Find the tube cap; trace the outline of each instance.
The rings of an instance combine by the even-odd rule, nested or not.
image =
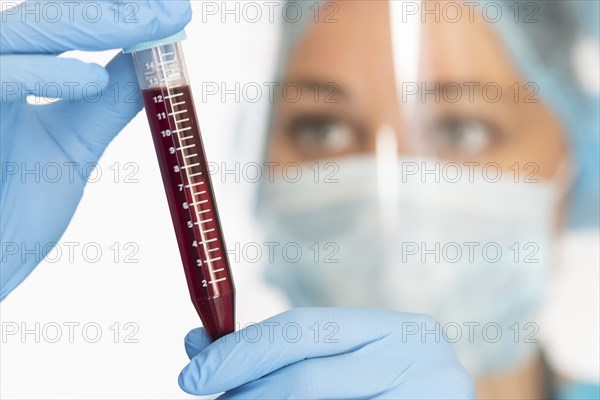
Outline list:
[[[142,42],[127,48],[123,49],[123,53],[131,53],[145,50],[164,45],[170,44],[184,40],[187,38],[185,30],[181,30],[173,35],[162,39],[151,41]]]

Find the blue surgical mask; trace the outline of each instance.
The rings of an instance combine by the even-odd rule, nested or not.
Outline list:
[[[443,162],[424,159],[398,159],[394,182],[387,183],[391,175],[383,176],[375,158],[357,157],[339,160],[335,176],[316,180],[314,174],[305,174],[298,182],[281,180],[266,187],[260,214],[269,241],[301,248],[302,257],[281,257],[268,264],[266,278],[286,291],[295,306],[371,306],[432,315],[441,322],[446,339],[452,342],[462,363],[477,377],[527,361],[537,350],[537,313],[544,296],[548,270],[552,261],[554,213],[560,196],[556,184],[515,182],[513,177],[488,177],[478,170],[463,170],[459,181]],[[414,174],[415,167],[420,171],[439,171],[426,174]]]

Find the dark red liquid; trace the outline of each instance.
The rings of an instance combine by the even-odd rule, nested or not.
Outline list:
[[[207,331],[214,340],[224,335],[234,331],[234,287],[211,181],[207,168],[207,164],[190,89],[187,85],[174,88],[155,88],[142,91],[146,110],[151,129],[181,256],[192,301]]]

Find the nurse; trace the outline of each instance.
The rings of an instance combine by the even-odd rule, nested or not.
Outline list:
[[[564,62],[580,38],[590,34],[583,20],[593,12],[560,2],[538,2],[539,23],[528,25],[510,17],[495,21],[459,6],[464,19],[426,17],[402,7],[402,2],[352,2],[334,2],[335,22],[310,18],[285,23],[278,81],[301,86],[308,95],[292,100],[281,95],[270,110],[261,160],[286,165],[300,165],[305,172],[316,163],[327,168],[322,179],[304,173],[299,180],[282,179],[260,188],[257,217],[270,240],[308,246],[329,245],[327,257],[297,262],[281,259],[267,265],[267,278],[287,293],[296,308],[210,345],[202,328],[190,332],[184,341],[191,361],[178,378],[182,388],[193,394],[225,393],[230,398],[467,398],[506,398],[547,397],[546,371],[537,342],[537,315],[543,302],[549,271],[553,268],[557,239],[565,227],[597,226],[598,155],[589,150],[598,144],[597,103],[585,93],[577,65]],[[136,81],[130,59],[119,55],[106,69],[48,55],[72,49],[99,50],[165,37],[181,29],[191,18],[187,3],[144,2],[142,26],[113,28],[111,18],[92,27],[82,21],[61,28],[74,34],[64,37],[57,25],[26,25],[8,15],[1,41],[3,94],[2,109],[2,160],[16,165],[29,162],[94,163],[121,128],[139,111],[139,103],[85,102],[76,90],[71,101],[34,108],[20,102],[23,92],[35,94],[35,81],[98,82],[102,87]],[[33,184],[5,173],[1,185],[2,240],[6,243],[47,243],[58,240],[69,222],[85,186],[85,170],[59,185]],[[8,248],[2,248],[1,295],[2,299],[34,269],[49,248],[24,263]]]

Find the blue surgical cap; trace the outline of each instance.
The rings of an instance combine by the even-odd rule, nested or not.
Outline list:
[[[568,0],[570,1],[535,1],[536,8],[530,8],[531,1],[507,2],[499,2],[505,7],[505,11],[512,14],[516,3],[523,10],[536,10],[530,23],[515,23],[513,18],[503,18],[496,27],[515,63],[527,81],[533,82],[539,86],[539,95],[544,102],[551,107],[562,123],[571,149],[575,175],[569,199],[568,220],[569,228],[575,229],[586,228],[598,228],[600,221],[600,107],[598,88],[586,88],[588,84],[597,85],[597,74],[594,82],[587,82],[585,76],[579,76],[576,64],[576,49],[583,43],[590,43],[595,47],[593,56],[598,57],[598,48],[600,37],[600,3],[596,1]],[[591,72],[596,74],[600,73],[596,70]]]

